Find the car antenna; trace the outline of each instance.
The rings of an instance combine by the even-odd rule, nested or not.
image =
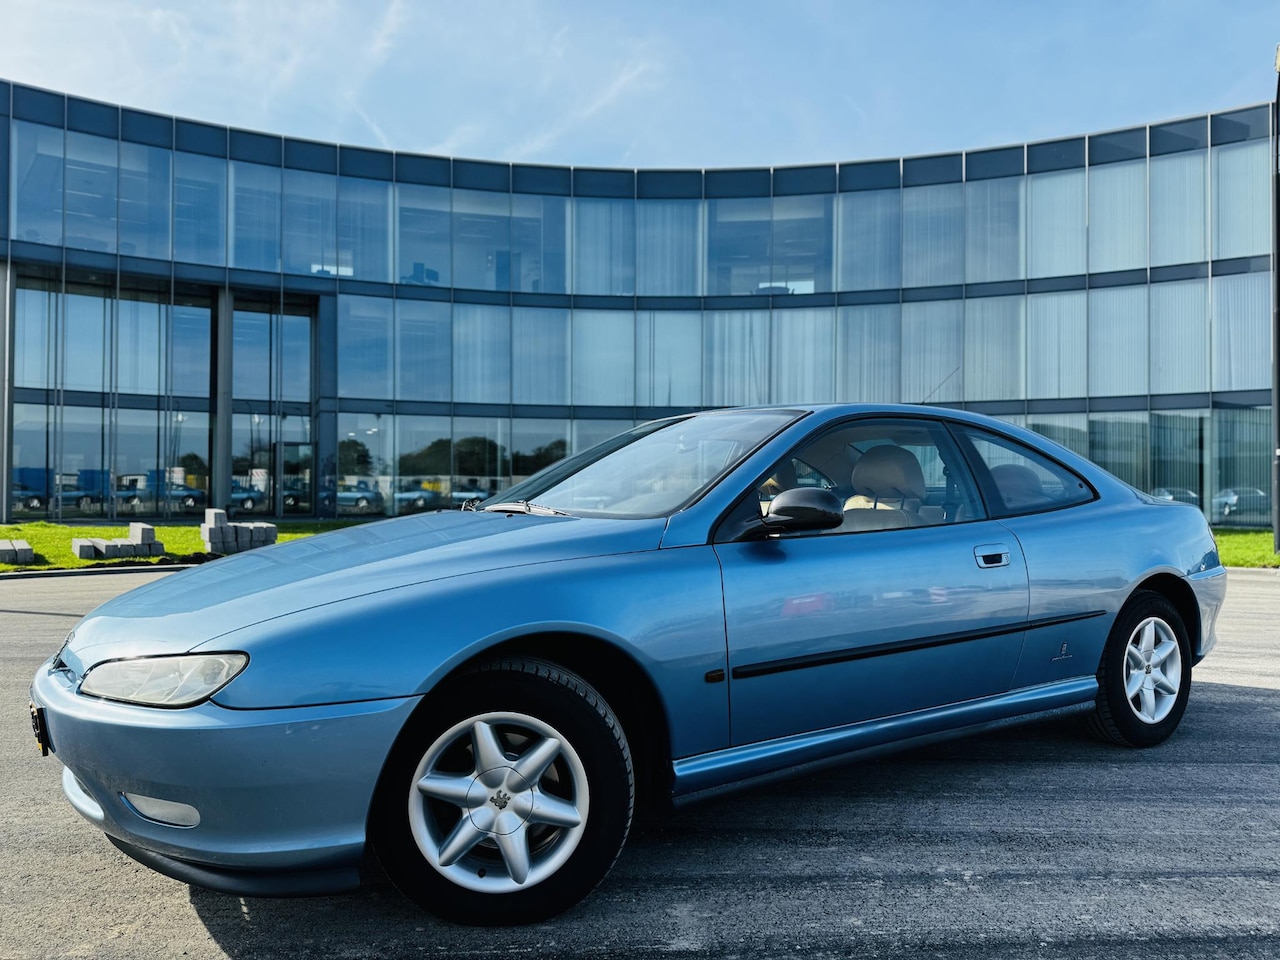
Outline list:
[[[930,399],[961,369],[961,365],[958,364],[949,374],[940,381],[937,384],[930,393],[918,402],[923,404],[929,402]]]

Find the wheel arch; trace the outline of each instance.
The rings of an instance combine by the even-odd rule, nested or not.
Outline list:
[[[1202,639],[1202,629],[1199,605],[1193,590],[1181,577],[1168,573],[1159,573],[1147,578],[1137,585],[1133,593],[1144,590],[1159,594],[1169,601],[1176,609],[1186,628],[1193,659],[1200,654]]]

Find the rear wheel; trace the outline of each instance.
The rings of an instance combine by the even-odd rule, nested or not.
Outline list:
[[[534,922],[556,915],[584,898],[606,875],[627,839],[634,803],[634,775],[627,741],[618,720],[603,699],[579,676],[539,660],[493,662],[459,677],[426,702],[405,727],[384,769],[370,816],[370,837],[384,869],[406,896],[448,920],[483,925],[505,925]]]
[[[1186,628],[1177,610],[1163,595],[1142,590],[1134,595],[1118,616],[1105,647],[1098,674],[1099,690],[1091,726],[1100,737],[1126,746],[1145,747],[1161,743],[1175,731],[1185,711],[1191,683],[1191,650]]]

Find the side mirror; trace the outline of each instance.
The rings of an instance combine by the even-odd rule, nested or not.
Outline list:
[[[844,519],[843,504],[839,497],[831,491],[814,487],[801,487],[783,491],[771,501],[768,513],[761,518],[766,532],[795,532],[825,530],[840,526]]]

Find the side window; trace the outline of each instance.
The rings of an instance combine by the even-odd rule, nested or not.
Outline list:
[[[992,510],[1002,516],[1038,512],[1091,501],[1095,494],[1085,481],[1067,468],[1014,440],[976,428],[964,426],[958,429],[967,437],[989,474],[988,492],[999,497]]]
[[[938,422],[920,419],[882,420],[863,419],[841,424],[800,447],[780,463],[757,489],[761,512],[767,514],[771,500],[782,490],[809,485],[832,491],[843,502],[845,519],[841,526],[820,535],[948,524],[984,518],[985,514],[973,482],[959,452],[947,430]]]

